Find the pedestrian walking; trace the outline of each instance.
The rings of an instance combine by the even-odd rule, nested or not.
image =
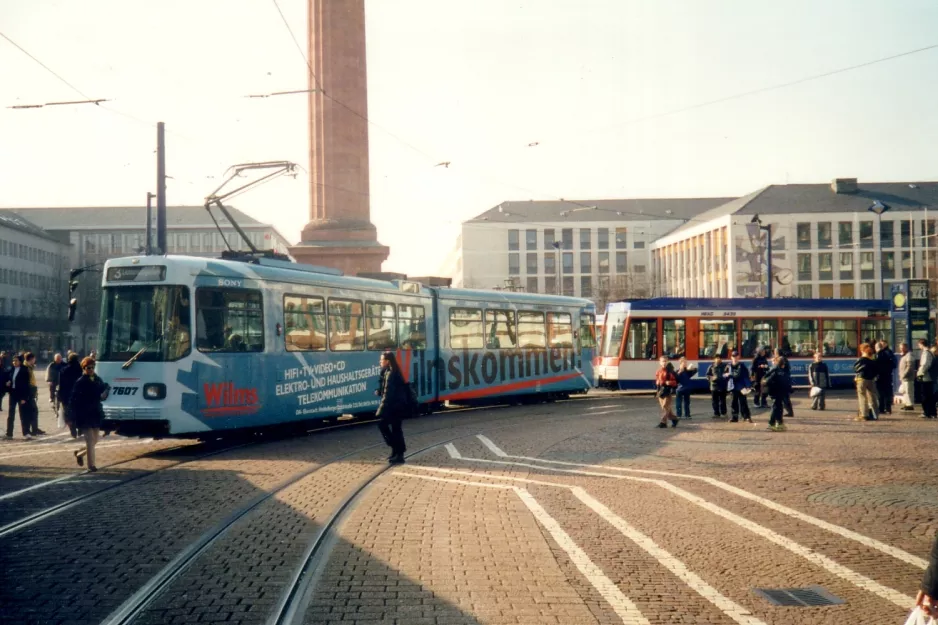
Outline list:
[[[786,403],[790,403],[791,382],[790,371],[787,367],[782,366],[785,359],[781,356],[776,356],[773,360],[773,365],[767,372],[763,381],[772,400],[772,405],[768,429],[775,431],[784,431],[786,427],[783,422],[783,409]]]
[[[9,398],[9,404],[6,433],[6,439],[12,439],[17,410],[19,413],[22,434],[25,440],[32,440],[31,424],[26,406],[29,392],[29,376],[27,368],[23,364],[23,357],[17,353],[12,359],[12,366],[7,383]]]
[[[913,356],[908,344],[903,342],[898,345],[900,357],[898,368],[898,377],[900,382],[899,393],[902,398],[903,404],[900,410],[909,412],[914,411],[914,397],[915,379],[917,367],[913,365]]]
[[[676,413],[679,418],[689,419],[692,418],[690,408],[690,398],[692,381],[698,370],[693,364],[688,363],[686,358],[682,357],[679,362],[679,366],[676,373],[678,385],[676,391]]]
[[[876,343],[876,352],[875,357],[877,368],[877,372],[876,387],[878,395],[878,402],[879,414],[891,414],[894,397],[893,372],[896,370],[896,359],[894,354],[885,340],[881,340]]]
[[[108,385],[95,374],[95,361],[87,356],[80,364],[84,374],[75,382],[69,402],[69,412],[76,426],[84,436],[86,446],[84,450],[78,450],[74,452],[77,464],[82,467],[87,457],[89,471],[93,472],[97,471],[95,460],[95,447],[98,441],[103,412],[101,402],[107,398],[109,391]]]
[[[59,422],[58,427],[62,428],[62,419],[59,413],[59,405],[57,397],[57,389],[59,382],[61,369],[65,366],[61,353],[56,353],[52,361],[47,367],[45,374],[45,379],[49,393],[49,401]]]
[[[821,351],[815,352],[813,361],[808,368],[808,377],[811,388],[810,395],[812,398],[811,410],[826,410],[826,390],[831,388],[830,376],[828,366],[824,363]]]
[[[854,368],[856,375],[855,379],[858,401],[858,416],[854,419],[858,421],[867,420],[877,420],[879,404],[875,381],[878,373],[878,368],[875,361],[872,346],[863,343],[860,348],[860,356],[854,364]]]
[[[934,363],[934,357],[928,346],[927,341],[923,339],[919,339],[918,346],[921,351],[916,377],[922,404],[923,413],[922,418],[930,419],[936,416],[933,384],[934,380],[931,370]]]
[[[789,392],[785,396],[783,400],[783,405],[786,417],[794,417],[793,407],[790,396],[793,391],[793,387],[791,382],[792,376],[790,363],[787,356],[778,349],[775,354],[779,357],[778,366],[786,371],[789,384]]]
[[[2,414],[3,406],[3,400],[8,391],[7,383],[9,380],[9,373],[10,369],[8,363],[8,356],[6,351],[0,351],[0,414]]]
[[[71,414],[69,406],[71,395],[75,384],[82,375],[82,370],[78,354],[71,352],[68,355],[65,365],[60,373],[59,383],[57,391],[57,399],[61,406],[64,420],[70,431],[72,438],[77,438],[78,432]]]
[[[751,363],[751,374],[753,379],[754,399],[754,406],[763,408],[767,408],[767,400],[768,394],[763,382],[764,377],[770,366],[766,355],[766,351],[764,347],[759,347],[756,354]]]
[[[39,429],[38,422],[39,411],[38,410],[38,387],[35,374],[36,356],[31,352],[27,352],[24,356],[24,366],[28,369],[29,377],[29,397],[26,404],[29,415],[30,431],[33,436],[46,435],[45,431]]]
[[[381,398],[376,414],[380,418],[378,427],[386,443],[391,449],[391,454],[388,458],[389,462],[393,464],[403,463],[406,446],[402,426],[402,420],[413,410],[413,403],[409,389],[403,377],[395,355],[391,352],[383,352],[379,360],[381,368],[379,389],[377,393]]]
[[[936,536],[931,552],[928,564],[923,577],[915,602],[915,607],[921,608],[927,617],[938,618],[938,536]]]
[[[721,357],[717,355],[707,372],[706,376],[709,382],[711,397],[713,414],[712,419],[719,419],[725,417],[727,413],[726,400],[726,389],[727,385],[726,366],[723,362]]]
[[[672,409],[673,400],[675,391],[678,385],[678,380],[672,365],[666,356],[659,357],[659,368],[656,373],[655,377],[656,395],[661,411],[661,418],[657,428],[667,428],[667,422],[670,420],[672,428],[677,427],[678,420]]]
[[[747,367],[741,360],[738,352],[733,351],[731,357],[731,361],[726,374],[728,377],[728,385],[732,385],[731,392],[732,396],[731,409],[732,418],[730,422],[738,422],[740,415],[745,422],[752,423],[748,402],[747,394],[744,392],[751,387],[750,373]]]

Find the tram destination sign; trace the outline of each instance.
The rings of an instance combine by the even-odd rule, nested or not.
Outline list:
[[[139,266],[121,267],[110,267],[107,272],[107,281],[112,282],[153,282],[165,280],[166,267],[161,265],[137,265]]]

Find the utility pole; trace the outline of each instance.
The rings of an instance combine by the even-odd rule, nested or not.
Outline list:
[[[145,255],[152,255],[152,199],[156,196],[152,193],[147,191],[146,216],[146,228],[145,251]]]
[[[165,159],[165,131],[163,122],[158,122],[157,127],[157,190],[156,194],[157,204],[157,253],[163,255],[167,254],[166,239],[166,182]]]

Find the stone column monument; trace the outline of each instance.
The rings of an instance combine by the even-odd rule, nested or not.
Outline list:
[[[309,14],[308,57],[315,76],[309,76],[310,196],[310,220],[303,229],[300,243],[289,249],[298,262],[331,267],[352,275],[362,272],[381,272],[381,263],[388,258],[389,249],[378,242],[376,229],[370,220],[366,53],[364,0],[308,0]]]

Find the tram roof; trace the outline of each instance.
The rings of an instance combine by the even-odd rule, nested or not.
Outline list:
[[[764,311],[829,311],[836,312],[859,311],[864,312],[874,310],[889,311],[889,300],[871,299],[856,299],[852,300],[838,299],[766,298],[680,298],[664,297],[639,300],[625,300],[607,303],[606,312],[650,311],[655,310],[668,311],[691,310],[753,312]]]

